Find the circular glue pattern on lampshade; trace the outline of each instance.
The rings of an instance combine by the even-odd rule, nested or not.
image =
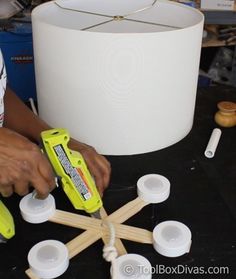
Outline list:
[[[203,15],[197,10],[187,6],[164,0],[128,0],[58,0],[38,6],[32,13],[32,17],[34,40],[34,52],[39,115],[52,126],[67,128],[72,136],[95,147],[98,152],[109,155],[123,155],[138,154],[158,150],[174,144],[186,136],[192,128],[195,103],[203,25]]]
[[[118,38],[106,46],[105,50],[101,56],[99,56],[96,64],[98,67],[97,71],[103,71],[102,79],[97,80],[99,86],[101,90],[105,94],[104,98],[109,98],[113,103],[117,105],[124,104],[131,99],[135,98],[136,87],[138,83],[138,79],[142,76],[143,66],[142,59],[140,59],[141,53],[137,46],[135,49],[133,47],[127,48],[123,41]]]

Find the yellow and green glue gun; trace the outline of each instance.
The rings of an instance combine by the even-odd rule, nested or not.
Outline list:
[[[70,139],[69,132],[65,129],[57,128],[41,132],[41,137],[43,148],[43,150],[48,158],[57,176],[60,177],[63,189],[69,199],[75,208],[78,209],[83,210],[97,217],[99,217],[100,208],[102,207],[102,201],[94,181],[90,173],[82,156],[79,152],[73,151],[68,148],[68,143]]]
[[[6,242],[7,240],[11,238],[15,235],[15,231],[14,222],[13,218],[9,211],[4,204],[0,200],[0,243],[2,242]]]

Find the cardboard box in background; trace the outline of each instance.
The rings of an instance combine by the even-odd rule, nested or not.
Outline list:
[[[201,0],[201,9],[214,10],[233,10],[234,8],[234,0]]]

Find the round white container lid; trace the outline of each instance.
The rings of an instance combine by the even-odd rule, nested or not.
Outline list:
[[[143,176],[138,180],[137,185],[138,196],[143,200],[150,203],[159,203],[164,201],[169,197],[170,191],[170,184],[169,180],[165,177],[161,175],[155,174],[150,174]]]
[[[151,279],[152,277],[152,268],[150,262],[144,257],[140,255],[136,254],[126,254],[121,256],[116,259],[113,265],[113,268],[111,268],[111,273],[113,276],[115,275],[117,277],[115,278],[124,279],[131,279],[135,278],[142,279]],[[113,269],[117,273],[113,274]]]
[[[191,245],[191,232],[187,226],[182,223],[175,221],[166,221],[159,224],[154,228],[153,233],[153,245],[156,251],[160,254],[164,256],[171,257],[177,257],[189,252]]]
[[[30,193],[21,199],[19,207],[20,207],[21,214],[24,220],[30,223],[34,223],[35,224],[44,222],[49,220],[48,219],[54,214],[56,209],[54,196],[53,197],[50,193],[46,199],[42,200],[35,198],[33,198],[32,193]]]
[[[55,278],[59,276],[65,272],[69,265],[69,256],[67,247],[61,242],[56,240],[47,240],[40,242],[31,248],[28,255],[28,259],[29,265],[31,269],[39,278],[46,279],[50,279]]]

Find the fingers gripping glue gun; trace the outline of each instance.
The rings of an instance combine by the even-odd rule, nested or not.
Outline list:
[[[6,242],[6,241],[14,236],[15,232],[15,230],[13,218],[9,211],[8,210],[2,202],[0,200],[0,243],[2,242]]]
[[[41,133],[41,138],[43,146],[43,150],[51,163],[53,167],[56,174],[61,178],[62,186],[64,191],[75,208],[78,209],[84,210],[88,213],[98,216],[99,211],[102,206],[102,201],[101,199],[94,181],[91,175],[81,154],[78,152],[70,150],[67,145],[70,139],[68,132],[64,129],[50,129],[52,130],[45,131]]]

